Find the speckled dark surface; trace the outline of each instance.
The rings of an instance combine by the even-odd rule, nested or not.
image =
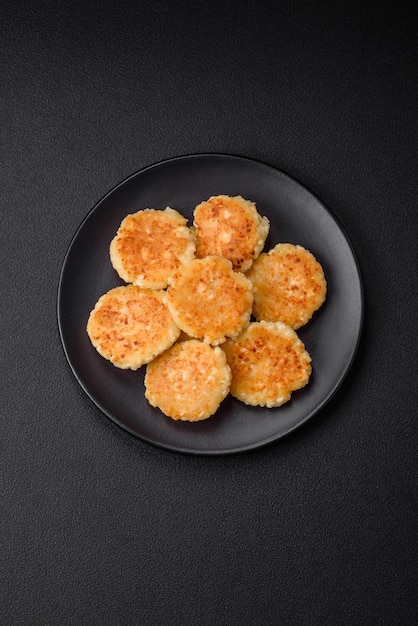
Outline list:
[[[0,401],[0,622],[2,626],[91,625],[231,625],[417,624],[418,616],[416,585],[418,573],[416,322],[417,250],[418,57],[413,3],[280,2],[270,6],[250,1],[239,5],[176,3],[28,3],[12,0],[1,9],[0,30],[1,296]],[[228,153],[256,159],[280,169],[301,182],[329,206],[352,240],[364,282],[365,312],[363,336],[354,365],[337,394],[316,417],[289,436],[266,448],[229,457],[198,457],[165,451],[136,439],[102,414],[79,386],[67,362],[60,341],[56,316],[58,282],[67,246],[91,207],[121,180],[145,166],[175,156],[205,152]]]

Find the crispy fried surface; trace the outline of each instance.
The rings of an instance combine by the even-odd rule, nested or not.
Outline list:
[[[194,225],[196,240],[196,255],[199,259],[209,255],[221,256],[228,259],[232,262],[234,270],[246,272],[254,260],[258,256],[262,249],[269,231],[269,220],[265,217],[261,217],[257,211],[255,204],[239,196],[218,195],[212,197],[196,206],[194,213]]]
[[[195,252],[195,243],[193,234],[187,226],[187,220],[176,211],[167,207],[164,211],[149,209],[142,210],[125,217],[110,245],[110,257],[112,265],[122,279],[126,282],[135,284],[143,288],[156,289],[166,288],[169,279],[178,266],[194,258]]]
[[[288,326],[280,322],[262,322],[252,322],[247,329],[234,341],[227,341],[222,347],[226,354],[228,363],[232,372],[231,395],[249,405],[255,406],[278,407],[290,400],[292,392],[306,385],[311,373],[311,358],[295,331]]]
[[[198,421],[206,419],[215,413],[222,401],[228,395],[231,379],[230,369],[226,361],[225,355],[219,347],[214,348],[198,340],[188,340],[176,344],[153,361],[147,365],[145,379],[146,397],[152,406],[157,407],[166,415],[174,420],[193,421]]]
[[[112,362],[116,367],[135,370],[152,359],[173,344],[181,332],[174,322],[165,302],[165,293],[161,291],[144,290],[134,285],[115,287],[99,298],[89,317],[87,325],[87,332],[93,345],[102,356]]]
[[[217,344],[222,343],[226,337],[235,337],[249,322],[253,300],[251,283],[242,273],[234,272],[230,261],[220,257],[210,256],[203,259],[196,259],[180,267],[175,273],[167,290],[167,303],[177,325],[191,337],[203,339],[206,343]]]
[[[276,321],[281,321],[296,329],[306,324],[315,312],[325,301],[327,286],[322,267],[312,254],[300,245],[283,243],[277,245],[267,253],[261,253],[247,274],[253,285],[254,291],[254,299],[253,314],[257,320]]]

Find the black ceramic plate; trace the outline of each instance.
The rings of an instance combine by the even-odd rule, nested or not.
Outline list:
[[[106,195],[89,213],[74,236],[65,258],[61,274],[58,295],[58,322],[65,353],[76,378],[91,400],[109,417],[129,432],[150,443],[175,451],[198,454],[228,454],[256,448],[278,439],[294,430],[316,414],[337,390],[353,361],[361,331],[363,308],[361,279],[351,245],[327,208],[303,186],[277,169],[249,159],[225,155],[204,154],[176,158],[152,165],[131,176]],[[265,249],[269,249],[279,242],[301,244],[312,252],[323,266],[328,284],[328,295],[324,305],[298,333],[312,357],[313,372],[309,384],[303,389],[293,393],[291,401],[276,410],[247,406],[229,396],[214,416],[199,423],[175,422],[150,406],[144,396],[144,367],[136,372],[117,369],[98,354],[91,344],[85,330],[89,313],[102,293],[122,283],[109,262],[109,244],[123,218],[129,213],[148,207],[163,209],[169,205],[191,220],[195,205],[214,194],[240,195],[255,202],[260,213],[269,217],[271,226]]]

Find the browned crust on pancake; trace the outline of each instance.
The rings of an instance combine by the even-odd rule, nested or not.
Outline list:
[[[159,291],[144,290],[134,285],[127,285],[114,288],[99,298],[89,317],[87,325],[87,332],[93,345],[102,356],[119,368],[136,370],[172,345],[181,332],[174,322],[165,302],[165,292]]]
[[[267,253],[261,253],[247,274],[253,285],[254,293],[254,299],[253,314],[257,320],[276,321],[281,321],[296,329],[306,324],[311,318],[313,314],[324,303],[326,296],[327,286],[323,270],[320,264],[310,252],[301,246],[287,243],[280,243]]]
[[[135,284],[143,288],[156,289],[161,289],[166,287],[171,276],[180,265],[189,261],[195,256],[195,243],[193,233],[187,226],[187,220],[175,210],[168,207],[163,211],[152,209],[145,209],[126,216],[122,221],[118,230],[110,245],[110,257],[112,265],[122,279],[126,282]]]
[[[167,290],[167,303],[177,325],[191,337],[203,339],[206,343],[217,344],[223,343],[226,337],[235,337],[249,323],[253,300],[251,283],[242,273],[234,272],[230,261],[220,257],[206,257],[202,259],[196,259],[181,267],[175,273]]]
[[[227,341],[222,347],[226,354],[228,363],[232,371],[231,395],[249,405],[255,406],[278,407],[290,400],[292,392],[303,387],[308,383],[311,372],[311,358],[295,331],[288,326],[280,322],[262,322],[252,322],[247,329],[235,341]]]
[[[196,239],[196,257],[201,258],[211,255],[224,257],[230,260],[235,271],[247,271],[264,246],[265,240],[269,231],[269,222],[267,218],[260,215],[257,211],[255,203],[238,196],[217,195],[212,197],[196,206],[194,213],[194,227]]]
[[[178,343],[147,365],[145,379],[146,397],[152,406],[157,407],[166,415],[174,420],[191,421],[200,421],[206,419],[215,413],[222,401],[228,395],[231,379],[231,373],[224,354],[220,348],[214,347],[197,340],[189,340]]]

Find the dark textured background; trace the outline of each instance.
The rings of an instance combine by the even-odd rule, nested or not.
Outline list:
[[[194,625],[359,624],[410,625],[418,623],[417,444],[416,336],[418,149],[418,60],[413,2],[242,2],[234,8],[226,3],[167,2],[95,3],[10,0],[0,8],[1,318],[0,553],[0,625]],[[308,186],[331,208],[351,237],[363,274],[366,308],[363,339],[353,369],[337,395],[316,418],[291,436],[263,450],[226,458],[186,457],[160,450],[133,438],[102,415],[82,392],[65,361],[56,324],[56,295],[62,260],[75,229],[96,201],[122,179],[142,167],[165,158],[195,152],[225,152],[256,158],[282,169]]]

